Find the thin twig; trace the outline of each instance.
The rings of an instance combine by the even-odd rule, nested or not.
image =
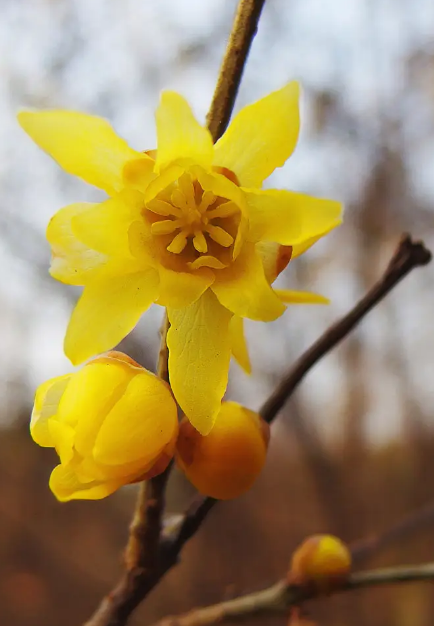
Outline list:
[[[180,534],[178,543],[174,542],[175,550],[170,553],[166,551],[166,544],[160,540],[166,486],[171,468],[170,464],[164,473],[141,485],[135,512],[131,526],[129,540],[126,551],[126,569],[119,583],[102,602],[95,613],[85,626],[124,626],[134,610],[170,567],[176,563],[178,554],[186,540]],[[215,142],[224,131],[230,118],[244,67],[265,0],[240,0],[210,110],[206,121]],[[166,315],[162,330],[161,344],[157,369],[158,375],[168,382],[168,354],[166,338],[168,327],[168,320]],[[199,506],[192,519],[192,529],[186,520],[185,526],[192,535],[208,511],[209,502]]]
[[[404,235],[401,240],[395,252],[382,277],[368,292],[350,312],[326,331],[298,360],[290,369],[261,408],[260,413],[267,422],[271,423],[285,403],[291,396],[298,385],[311,368],[339,343],[366,315],[377,304],[414,268],[428,264],[431,259],[431,253],[422,242],[413,242],[409,235]],[[177,561],[179,553],[183,546],[196,532],[216,502],[210,498],[198,498],[190,506],[178,525],[165,534],[163,546],[165,558],[170,568]]]
[[[255,617],[276,613],[285,613],[292,607],[297,605],[304,601],[316,598],[321,594],[316,589],[304,586],[288,584],[284,581],[280,581],[269,588],[224,602],[206,607],[197,609],[183,615],[164,618],[153,626],[203,626],[220,623],[227,621],[250,621]],[[422,581],[434,580],[434,563],[427,564],[374,570],[352,574],[343,584],[333,589],[331,593],[338,593],[366,587]]]
[[[233,25],[220,71],[212,103],[207,118],[207,125],[215,143],[224,132],[229,122],[247,58],[253,39],[256,33],[259,21],[265,0],[241,0],[238,6]]]

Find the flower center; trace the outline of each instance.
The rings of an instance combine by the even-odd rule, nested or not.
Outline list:
[[[161,192],[152,200],[147,203],[145,218],[151,222],[151,233],[158,242],[159,246],[172,255],[180,255],[191,269],[206,266],[216,268],[225,267],[230,261],[240,219],[240,208],[233,202],[208,191],[204,191],[198,181],[185,172],[179,179]]]

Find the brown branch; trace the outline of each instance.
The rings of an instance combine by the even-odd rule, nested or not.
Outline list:
[[[224,602],[206,607],[197,609],[183,615],[164,618],[153,626],[203,626],[220,623],[227,621],[250,621],[255,617],[259,617],[268,614],[283,613],[304,601],[317,598],[321,594],[314,589],[305,586],[289,584],[284,581],[280,581],[269,588]],[[367,587],[423,581],[434,580],[434,563],[429,563],[416,566],[408,566],[367,571],[352,574],[341,586],[335,588],[331,593],[339,593]]]
[[[207,125],[215,142],[224,132],[229,122],[247,58],[253,39],[257,31],[258,23],[266,0],[241,0],[238,6],[226,51],[221,67],[212,103],[207,118]]]
[[[348,314],[328,329],[299,359],[290,369],[260,410],[262,417],[271,423],[285,403],[291,396],[308,371],[325,355],[335,347],[365,316],[380,301],[414,268],[425,265],[430,262],[432,254],[421,242],[413,242],[409,235],[404,235],[382,277]],[[163,542],[162,547],[165,554],[164,562],[168,564],[168,569],[177,562],[178,556],[183,546],[196,532],[216,502],[211,498],[197,498],[188,509],[178,525],[163,535]]]
[[[95,613],[85,626],[124,626],[134,610],[156,584],[164,573],[177,561],[178,554],[186,540],[181,532],[178,536],[178,540],[173,542],[173,547],[177,551],[167,552],[165,542],[160,540],[165,500],[165,490],[171,467],[170,463],[168,468],[160,475],[141,485],[126,551],[126,569],[118,585],[102,602]],[[210,110],[206,121],[215,142],[224,131],[230,118],[244,67],[265,0],[240,0]],[[166,338],[169,322],[166,314],[163,326],[157,372],[162,379],[168,381],[168,354]],[[188,516],[184,517],[184,527],[190,534],[194,534],[211,506],[209,501],[201,505],[190,518],[193,524],[189,525]]]

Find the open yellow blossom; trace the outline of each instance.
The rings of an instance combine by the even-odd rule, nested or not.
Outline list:
[[[78,372],[48,380],[37,389],[31,421],[30,430],[35,442],[44,447],[54,447],[60,458],[60,464],[54,468],[50,478],[50,487],[56,497],[62,501],[77,499],[99,499],[109,495],[123,485],[152,477],[164,471],[173,456],[178,431],[177,410],[168,385],[124,354],[117,352],[109,352],[88,363]]]
[[[187,102],[175,92],[164,92],[156,114],[157,149],[144,154],[131,149],[103,119],[70,111],[20,112],[19,123],[64,169],[105,190],[111,198],[100,204],[78,203],[63,208],[51,220],[47,232],[53,255],[51,274],[63,282],[86,287],[71,317],[65,340],[65,352],[74,364],[115,346],[134,326],[153,301],[167,308],[171,326],[168,335],[170,384],[182,409],[202,435],[211,430],[226,388],[231,351],[240,354],[242,324],[233,317],[271,322],[284,312],[286,302],[311,302],[313,295],[274,291],[266,267],[267,245],[271,246],[277,259],[281,245],[295,256],[341,222],[341,204],[279,189],[262,190],[262,182],[278,167],[283,165],[295,148],[299,131],[298,84],[293,82],[240,111],[215,146],[208,130],[197,122]]]
[[[269,437],[269,426],[259,415],[234,402],[223,402],[212,430],[207,436],[202,436],[185,418],[181,423],[176,449],[177,464],[200,493],[218,499],[234,499],[249,490],[259,475],[265,463]]]

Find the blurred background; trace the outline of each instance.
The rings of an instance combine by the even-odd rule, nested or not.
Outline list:
[[[200,120],[205,119],[236,4],[235,0],[0,0],[0,371],[0,624],[7,626],[79,626],[86,619],[119,574],[136,488],[126,488],[104,501],[58,504],[48,489],[48,478],[56,456],[30,442],[28,424],[36,384],[72,369],[62,352],[63,333],[79,290],[57,283],[48,276],[49,249],[43,235],[49,217],[61,206],[81,200],[98,201],[102,193],[65,174],[25,136],[14,120],[19,107],[78,109],[107,117],[136,150],[155,146],[154,113],[161,89],[173,88],[188,98]],[[302,131],[298,148],[285,167],[274,173],[268,184],[342,200],[346,206],[345,224],[286,269],[281,285],[320,292],[333,300],[329,307],[293,307],[274,324],[249,323],[247,330],[255,373],[249,378],[233,365],[228,396],[256,410],[291,363],[326,327],[351,307],[382,273],[403,230],[434,246],[434,5],[428,0],[267,0],[237,102],[237,109],[296,78],[303,82]],[[138,626],[162,617],[267,585],[285,573],[293,549],[310,532],[333,532],[350,541],[381,531],[434,497],[434,396],[433,267],[415,270],[342,345],[315,367],[274,425],[267,467],[252,491],[237,501],[219,505],[183,553],[181,562],[152,594],[131,623]],[[364,591],[309,606],[311,617],[329,626],[432,626],[434,619],[432,584]],[[378,554],[374,564],[395,564],[434,560],[434,525]],[[145,366],[154,367],[162,309],[154,307],[121,346]],[[169,488],[169,511],[181,512],[193,491],[175,472]]]

